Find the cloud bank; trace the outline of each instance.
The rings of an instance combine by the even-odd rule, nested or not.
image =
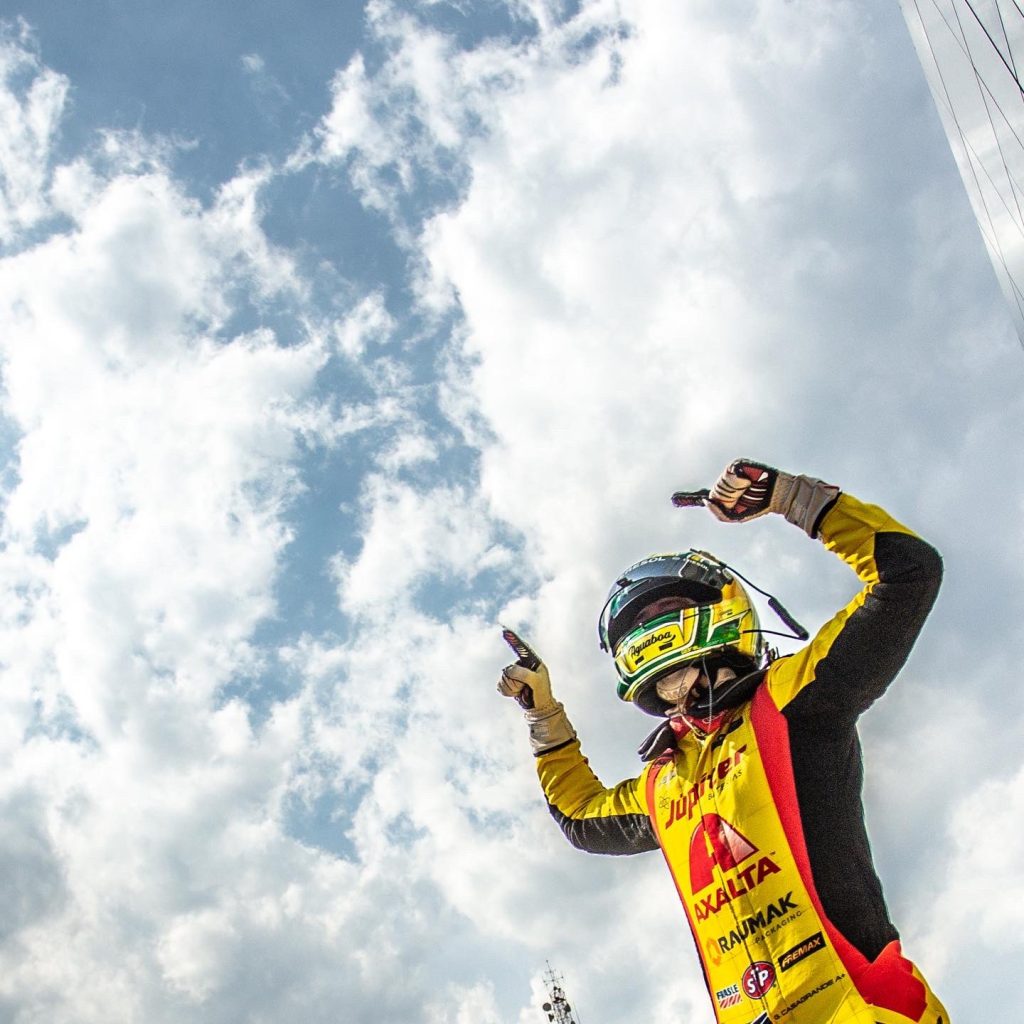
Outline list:
[[[56,148],[69,82],[44,64],[27,26],[3,35],[0,312],[5,454],[0,628],[4,907],[0,946],[0,1005],[13,1021],[370,1020],[448,1022],[535,1019],[544,959],[556,961],[585,1020],[706,1014],[706,995],[669,879],[657,858],[587,859],[564,844],[542,806],[518,713],[492,691],[503,657],[496,622],[521,626],[545,657],[595,766],[609,784],[638,770],[633,751],[650,724],[614,699],[611,669],[596,649],[595,622],[610,579],[649,551],[703,546],[743,566],[814,628],[851,595],[855,583],[826,553],[780,522],[733,528],[668,507],[672,489],[706,484],[739,453],[827,478],[901,516],[947,555],[945,594],[899,683],[864,722],[869,822],[894,918],[954,1013],[977,1004],[978,982],[1012,1003],[998,973],[1020,946],[990,898],[1011,889],[1022,707],[1011,677],[1020,544],[1020,355],[898,13],[881,4],[692,4],[502,4],[502,29],[465,40],[429,5],[367,4],[365,45],[325,83],[317,125],[209,192],[191,188],[172,145],[137,133],[96,132],[94,148],[68,156]],[[400,256],[403,278],[325,302],[316,246],[285,246],[267,229],[277,202],[301,202],[313,179],[360,205]]]

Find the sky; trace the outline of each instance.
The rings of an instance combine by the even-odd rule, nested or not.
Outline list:
[[[1024,698],[1020,685],[1024,355],[899,6],[886,0],[478,0],[47,4],[25,0],[1,23],[0,58],[0,1021],[21,1024],[304,1022],[539,1023],[546,962],[558,969],[581,1024],[712,1017],[684,919],[660,857],[587,857],[566,844],[545,810],[519,709],[494,691],[507,654],[497,623],[519,628],[543,656],[595,770],[609,784],[634,775],[650,719],[616,699],[614,669],[597,647],[596,622],[609,584],[651,551],[706,548],[735,564],[813,630],[856,592],[856,580],[832,555],[780,519],[735,526],[669,504],[672,491],[707,485],[737,455],[823,478],[887,509],[943,552],[946,577],[937,605],[898,681],[862,719],[868,827],[891,913],[911,954],[959,1022],[1024,1017],[1018,909],[1024,900]]]

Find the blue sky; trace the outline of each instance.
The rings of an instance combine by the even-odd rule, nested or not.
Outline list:
[[[0,559],[0,804],[0,1020],[57,1022],[382,1021],[454,1024],[537,1021],[545,960],[559,967],[583,1022],[707,1017],[706,995],[670,882],[658,858],[589,859],[567,846],[544,810],[518,710],[493,692],[505,655],[496,623],[519,626],[543,654],[593,765],[608,783],[630,776],[649,721],[618,702],[594,625],[610,579],[650,551],[706,547],[736,564],[814,629],[850,598],[855,583],[829,554],[780,521],[733,528],[668,505],[672,490],[708,484],[738,454],[828,479],[890,510],[940,547],[948,569],[942,597],[900,680],[863,722],[868,822],[891,910],[909,949],[959,1019],[1012,1019],[1024,1010],[1008,979],[1022,952],[1013,914],[1021,899],[1024,703],[1014,679],[1020,619],[1022,352],[899,8],[891,3],[707,3],[373,0],[369,4],[25,4],[4,23],[0,56],[0,296],[4,475]]]

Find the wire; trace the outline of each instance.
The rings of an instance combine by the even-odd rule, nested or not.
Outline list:
[[[968,53],[978,91],[979,96],[985,109],[989,127],[995,140],[998,153],[1007,179],[1010,183],[1011,192],[1017,212],[1018,218],[1017,222],[1018,226],[1024,227],[1024,215],[1021,211],[1018,195],[1019,188],[1015,187],[1015,182],[1007,164],[1006,158],[998,132],[985,93],[987,91],[982,88],[983,80],[978,69],[977,65],[970,54],[970,47],[959,14],[954,8],[957,24],[966,49]],[[987,37],[994,47],[996,46],[995,42],[985,29]],[[1019,89],[1021,84],[1017,81],[1015,73],[1011,71]],[[977,15],[973,8],[971,10],[977,20]],[[1009,66],[1003,58],[1004,65],[1009,69]],[[998,104],[993,97],[993,100],[998,108]],[[969,8],[971,3],[967,0]],[[999,56],[1002,58],[1001,51]],[[1021,96],[1024,97],[1024,91]]]
[[[962,0],[966,5],[986,36],[1002,62],[1006,68],[1010,73],[1023,97],[1024,97],[1024,86],[1022,86],[1015,69],[1007,60],[991,35],[988,29],[974,8],[970,0]],[[998,0],[996,0],[996,7],[998,11]]]
[[[936,0],[931,0],[932,5],[958,47],[977,74],[977,70],[971,50],[965,45],[967,40],[962,41],[939,6]],[[980,83],[1001,115],[1006,126],[1019,146],[1024,152],[1024,143],[984,78],[980,78]],[[934,62],[938,73],[942,77],[941,68],[923,17],[918,8],[918,16]],[[943,85],[950,114],[954,113],[951,99],[943,81]],[[970,146],[972,153],[984,169],[984,164],[977,152]],[[995,183],[989,175],[990,181],[996,189]]]
[[[979,168],[987,178],[1014,225],[1019,228],[1005,199],[977,152],[968,139],[954,104],[926,22],[917,0],[913,0],[914,8],[935,69],[949,115],[964,150],[980,207],[977,211],[979,225],[993,259],[1005,275],[1020,322],[1024,323],[1024,294],[1008,264],[993,214],[978,176]],[[955,42],[964,54],[978,76],[978,68],[972,53],[966,45],[966,37],[961,41],[935,0],[930,1]],[[993,100],[1018,143],[1022,142],[993,95]],[[1018,327],[1018,341],[1024,349],[1024,339]],[[986,105],[990,126],[996,135],[989,109]],[[1012,190],[1014,183],[1012,176],[1008,174]],[[1015,7],[1020,11],[1017,1],[1013,0]],[[982,81],[991,96],[991,89]]]
[[[1002,15],[1002,11],[997,1],[995,6],[1007,52],[1011,63],[1013,67],[1014,76],[1017,77],[1017,68],[1005,23]]]

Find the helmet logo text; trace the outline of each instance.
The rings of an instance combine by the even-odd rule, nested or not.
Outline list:
[[[638,666],[646,660],[646,656],[643,652],[657,643],[659,652],[663,652],[672,648],[675,638],[673,631],[660,631],[645,638],[638,643],[631,644],[628,650],[628,654]]]

